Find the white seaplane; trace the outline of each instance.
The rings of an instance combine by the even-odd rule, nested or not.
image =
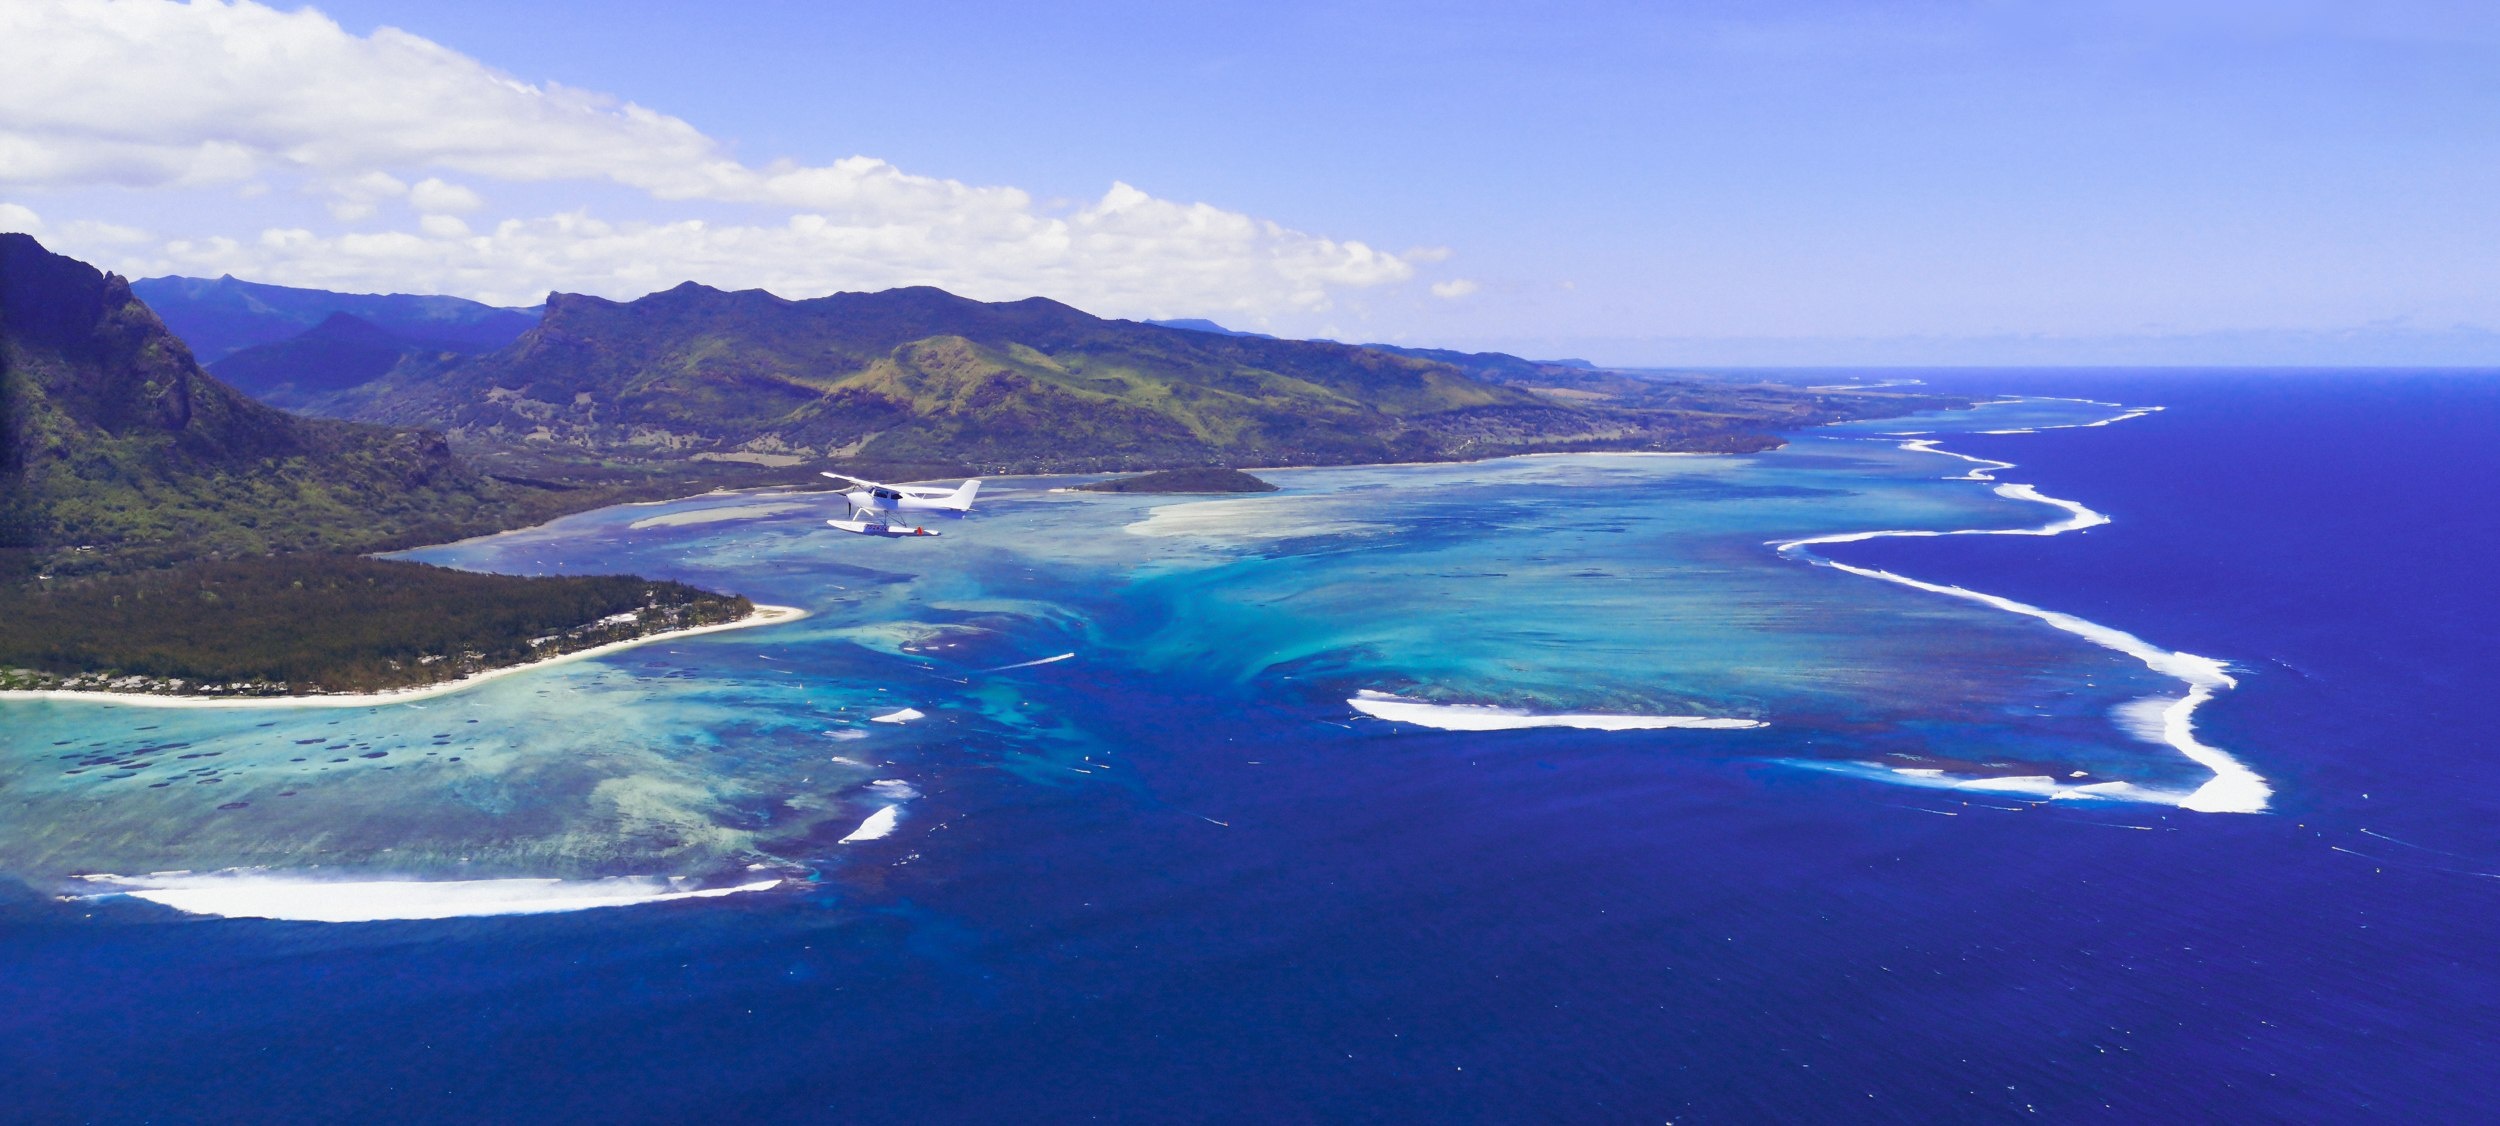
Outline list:
[[[820,474],[851,486],[841,493],[851,508],[846,518],[827,520],[828,526],[855,534],[890,537],[938,536],[938,532],[902,519],[901,511],[929,511],[961,516],[969,511],[982,482],[972,478],[954,489],[926,486],[893,486],[827,471]]]

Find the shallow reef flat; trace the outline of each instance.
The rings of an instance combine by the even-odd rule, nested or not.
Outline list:
[[[1772,453],[1726,457],[1536,456],[1466,464],[1268,471],[1279,493],[1211,500],[1061,491],[1073,478],[994,480],[976,514],[939,539],[899,544],[824,533],[838,497],[732,493],[584,513],[533,528],[403,554],[426,562],[525,575],[635,571],[806,610],[805,620],[644,646],[511,676],[430,700],[356,708],[157,712],[53,700],[0,702],[9,737],[0,762],[0,872],[49,888],[80,874],[249,869],[450,880],[688,877],[687,887],[750,886],[761,872],[839,872],[865,850],[912,848],[950,814],[944,793],[977,773],[1037,789],[1122,784],[1122,758],[1151,738],[1167,754],[1200,715],[1261,723],[1265,739],[1345,748],[1436,728],[1492,749],[1527,726],[1674,755],[1853,772],[1874,782],[1956,787],[2015,800],[2186,803],[2224,772],[2182,748],[2206,683],[2040,616],[1851,569],[1847,542],[1884,529],[1908,534],[2081,530],[2088,502],[2021,492],[2018,473],[1951,453],[1952,433],[2088,425],[2127,413],[2112,403],[2029,400],[1807,432]]]

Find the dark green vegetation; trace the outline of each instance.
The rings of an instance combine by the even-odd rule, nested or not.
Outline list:
[[[1230,468],[1194,467],[1153,472],[1137,476],[1112,479],[1077,487],[1083,491],[1134,493],[1260,493],[1277,491],[1278,487],[1253,475]]]
[[[1217,333],[1098,318],[1046,299],[984,304],[925,287],[789,301],[761,291],[723,292],[690,283],[631,302],[551,294],[541,323],[505,348],[441,373],[391,373],[344,392],[322,409],[374,422],[445,426],[461,448],[491,459],[531,457],[538,467],[506,473],[572,481],[569,466],[736,461],[780,467],[828,459],[886,479],[982,472],[1094,471],[1230,464],[1336,464],[1476,458],[1530,451],[1616,449],[1747,451],[1777,444],[1770,431],[1940,405],[1937,399],[1697,380],[1646,388],[1638,378],[1515,359],[1465,365],[1431,354]]]
[[[738,463],[627,463],[614,468],[576,458],[564,463],[567,481],[538,480],[533,462],[506,456],[488,473],[455,454],[438,431],[300,417],[257,403],[203,370],[122,279],[46,251],[25,235],[0,235],[0,579],[25,571],[129,570],[201,557],[308,551],[377,551],[438,542],[538,523],[553,516],[612,503],[772,482],[768,472]],[[343,320],[329,324],[322,336],[348,344],[371,338]]]
[[[512,525],[527,507],[463,465],[435,432],[302,418],[256,403],[204,373],[122,279],[48,252],[24,235],[0,235],[0,548],[72,569],[143,566],[208,555],[313,550],[364,550],[437,541]]]
[[[0,584],[0,615],[28,612],[84,582],[179,582],[188,571],[133,572],[253,558],[314,587],[343,552],[367,552],[527,525],[564,512],[712,487],[806,480],[826,460],[887,480],[981,472],[1083,471],[1465,459],[1534,451],[1635,449],[1738,452],[1776,445],[1775,430],[1945,405],[1935,398],[1874,392],[1819,392],[1733,381],[1655,379],[1507,356],[1379,348],[1107,320],[1043,299],[984,304],[925,287],[797,301],[689,284],[631,302],[552,294],[541,318],[448,298],[334,294],[221,280],[159,278],[140,286],[232,376],[266,397],[353,421],[306,419],[254,401],[206,370],[124,280],[47,252],[25,235],[0,235]],[[296,622],[303,635],[363,639],[358,677],[411,661],[390,625],[351,614],[398,614],[452,588],[410,581],[411,601],[342,602],[344,619]],[[98,616],[80,660],[131,661],[136,617]],[[152,676],[223,682],[245,672],[177,663],[150,666]],[[455,664],[510,653],[496,633],[437,656]],[[273,621],[313,604],[281,597],[261,603]],[[207,644],[161,651],[207,661]]]
[[[138,280],[129,287],[208,365],[248,347],[279,342],[315,328],[335,314],[348,313],[404,341],[424,343],[462,354],[484,353],[503,346],[536,323],[532,312],[500,308],[449,296],[348,294],[240,281],[229,276],[211,279],[171,276]]]
[[[748,600],[630,576],[531,578],[470,573],[416,564],[329,554],[194,562],[171,568],[24,587],[0,597],[0,688],[76,688],[244,696],[373,691],[438,683],[468,674],[667,630],[739,620],[753,611]]]
[[[685,479],[624,475],[586,485],[545,486],[482,475],[455,456],[439,432],[299,417],[256,402],[203,371],[123,279],[47,251],[26,235],[0,234],[0,637],[0,662],[34,670],[14,677],[19,687],[87,675],[87,682],[257,684],[237,691],[329,690],[424,683],[490,665],[743,613],[744,601],[636,579],[540,579],[466,574],[340,555],[463,538],[652,492],[684,492]]]

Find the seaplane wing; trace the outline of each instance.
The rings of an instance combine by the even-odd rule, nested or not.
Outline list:
[[[856,509],[883,508],[950,512],[959,515],[968,511],[977,496],[981,483],[980,479],[971,479],[954,488],[923,486],[893,486],[828,471],[820,471],[823,476],[850,484],[854,487],[844,493]]]

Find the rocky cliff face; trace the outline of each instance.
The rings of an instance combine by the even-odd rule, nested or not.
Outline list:
[[[438,433],[300,418],[255,402],[202,371],[191,354],[119,277],[46,250],[28,235],[0,235],[0,547],[86,554],[91,561],[143,562],[197,555],[372,546],[458,532],[490,521],[500,502],[490,485],[461,466]]]

